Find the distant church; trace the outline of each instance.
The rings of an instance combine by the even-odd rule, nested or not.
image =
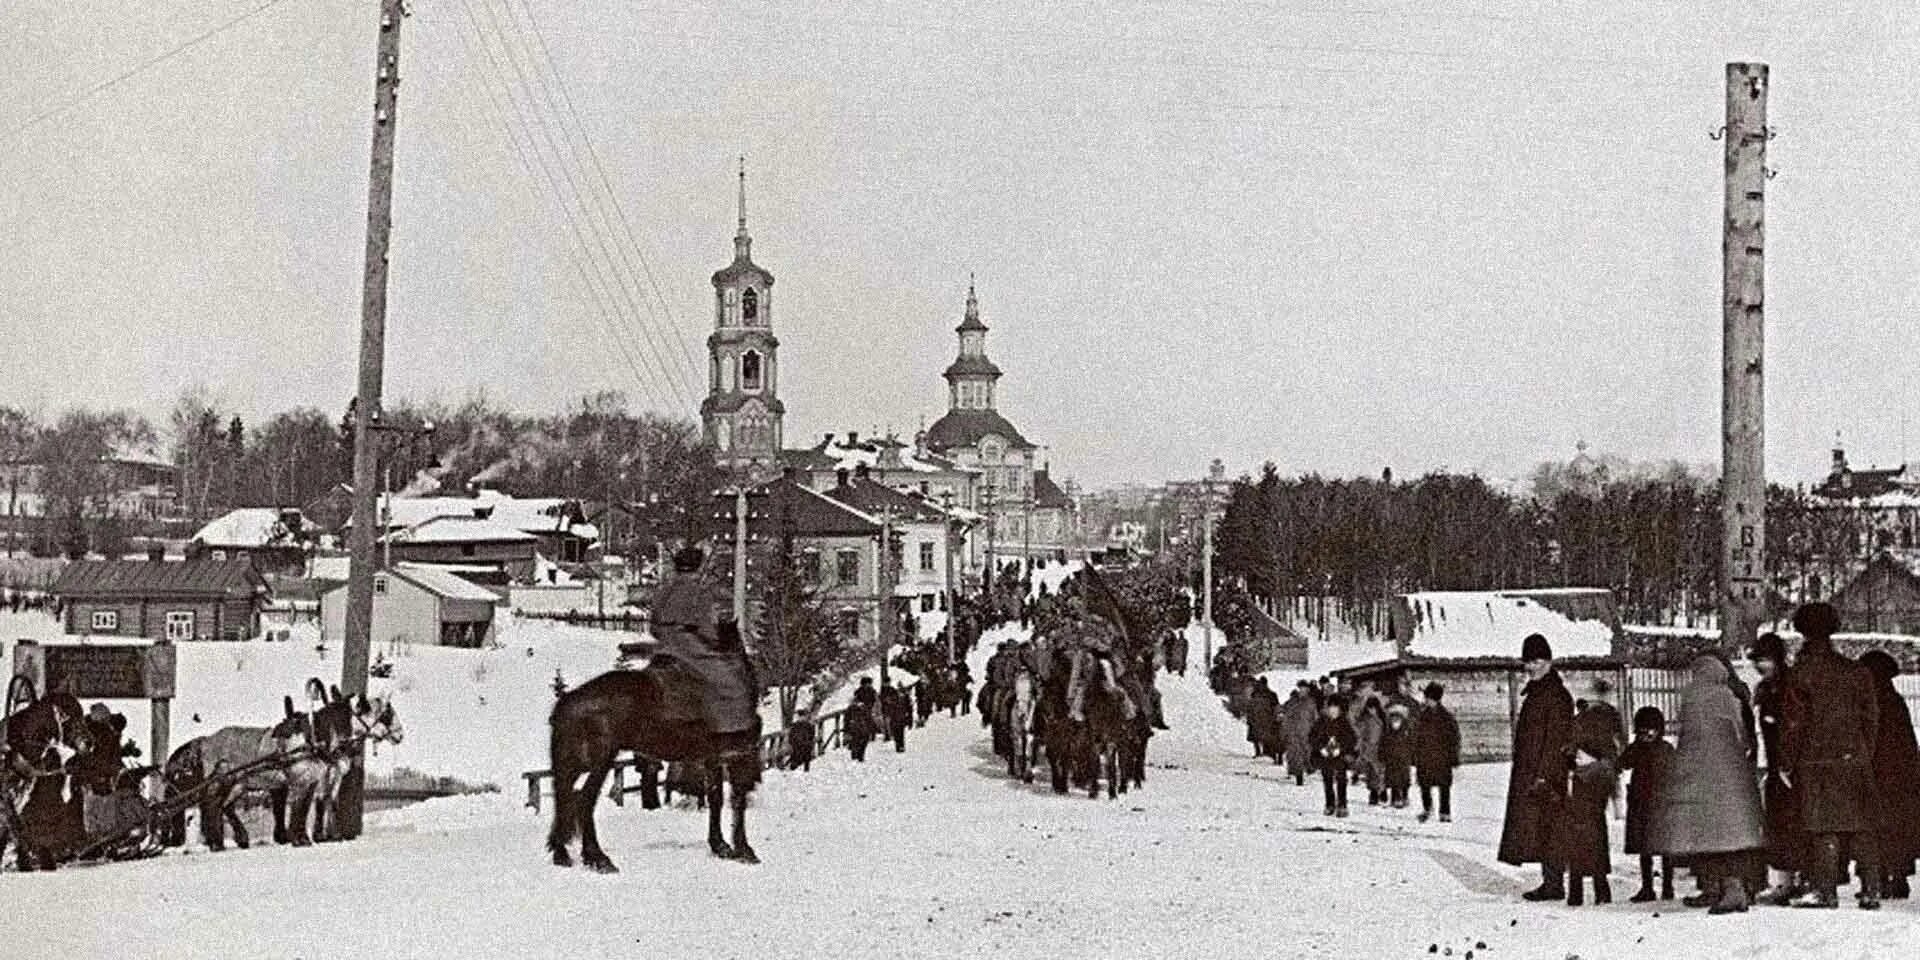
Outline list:
[[[710,360],[709,392],[700,409],[704,433],[723,467],[741,469],[761,480],[778,474],[785,408],[778,396],[778,339],[772,331],[772,274],[751,260],[751,238],[747,227],[745,162],[739,174],[739,216],[732,263],[711,275],[715,293],[715,327],[707,341]]]

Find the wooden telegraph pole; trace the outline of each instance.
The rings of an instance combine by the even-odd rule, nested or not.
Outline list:
[[[1735,654],[1750,647],[1765,616],[1764,335],[1764,198],[1766,145],[1771,133],[1767,125],[1766,103],[1769,74],[1765,63],[1727,63],[1724,150],[1722,489],[1723,552],[1720,613],[1723,649]]]
[[[348,595],[340,688],[351,697],[366,691],[369,670],[377,509],[379,439],[376,428],[382,392],[386,303],[401,25],[406,14],[401,0],[382,0],[377,43],[368,214],[364,263],[357,399],[354,412],[353,492]],[[351,839],[360,833],[363,809],[363,754],[357,756],[340,789],[338,815],[340,834]]]

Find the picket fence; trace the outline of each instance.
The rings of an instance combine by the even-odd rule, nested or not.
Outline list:
[[[1690,680],[1690,671],[1680,669],[1629,668],[1625,672],[1625,681],[1621,696],[1623,719],[1630,724],[1634,712],[1644,706],[1654,706],[1661,710],[1667,720],[1667,732],[1670,737],[1678,735],[1681,694]],[[1894,679],[1895,687],[1906,703],[1910,717],[1920,729],[1920,675],[1902,675]],[[1737,663],[1736,672],[1751,688],[1758,684],[1760,678],[1746,662]]]

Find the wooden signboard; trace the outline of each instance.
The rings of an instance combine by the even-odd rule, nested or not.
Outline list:
[[[147,644],[46,644],[23,639],[14,646],[13,675],[28,677],[38,697],[63,692],[81,699],[149,699],[151,706],[151,759],[156,764],[164,764],[169,750],[170,702],[176,691],[177,658],[174,644],[164,641]],[[160,788],[158,772],[148,782],[156,797]]]

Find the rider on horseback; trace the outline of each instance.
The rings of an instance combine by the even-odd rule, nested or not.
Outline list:
[[[693,682],[684,688],[683,697],[698,700],[698,713],[710,732],[720,734],[749,730],[757,726],[757,683],[736,623],[718,621],[713,610],[719,597],[701,572],[706,557],[698,547],[686,547],[674,555],[674,576],[661,588],[655,598],[652,621],[654,634],[660,643],[649,667],[670,672],[684,672]]]
[[[1079,723],[1085,720],[1084,707],[1087,688],[1097,677],[1102,689],[1117,696],[1123,718],[1132,720],[1135,709],[1132,696],[1125,694],[1119,679],[1124,670],[1124,660],[1114,657],[1112,628],[1105,620],[1086,612],[1084,602],[1075,597],[1072,608],[1078,621],[1078,629],[1069,634],[1071,641],[1067,648],[1070,665],[1068,688],[1069,719]]]

